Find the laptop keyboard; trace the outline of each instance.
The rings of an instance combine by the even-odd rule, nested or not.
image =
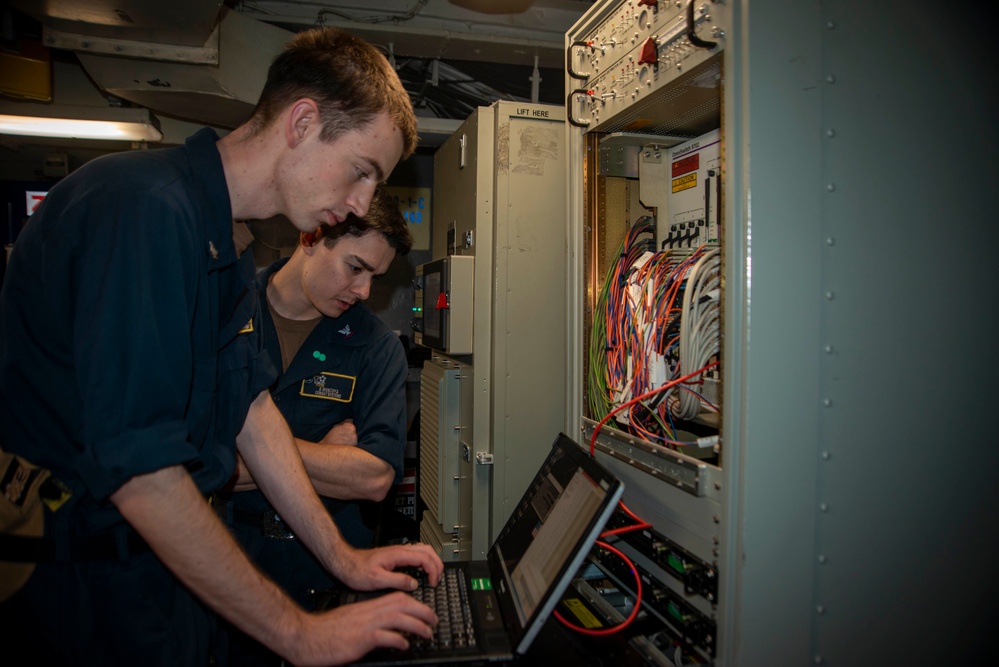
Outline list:
[[[420,572],[417,578],[420,586],[411,594],[435,611],[439,620],[433,638],[411,637],[411,646],[413,651],[430,650],[446,650],[454,648],[470,648],[476,646],[476,637],[465,576],[459,571],[454,569],[446,569],[436,589],[430,586],[425,573]]]

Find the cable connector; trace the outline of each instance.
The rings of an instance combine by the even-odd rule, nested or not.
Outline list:
[[[710,436],[697,437],[696,442],[697,447],[704,449],[715,447],[720,444],[720,437],[717,435],[712,435]]]

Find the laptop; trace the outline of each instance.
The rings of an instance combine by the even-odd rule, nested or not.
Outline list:
[[[410,651],[375,650],[357,664],[370,665],[393,665],[479,663],[510,660],[526,652],[579,569],[623,494],[623,483],[564,434],[559,434],[552,449],[487,554],[487,560],[445,562],[442,580],[435,590],[428,586],[413,594],[437,610],[439,621],[434,642],[412,637]],[[386,591],[371,593],[335,589],[316,596],[320,610],[367,599]],[[453,619],[444,620],[449,611]]]

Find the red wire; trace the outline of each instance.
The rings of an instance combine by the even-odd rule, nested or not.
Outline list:
[[[636,598],[632,612],[623,622],[617,625],[597,630],[581,627],[568,621],[559,613],[557,609],[553,612],[555,617],[565,626],[580,633],[592,636],[604,636],[618,632],[628,626],[636,618],[640,608],[642,594],[641,579],[633,562],[625,556],[622,552],[606,543],[598,540],[596,544],[612,552],[624,560],[631,570],[635,577],[636,587]]]
[[[590,455],[595,457],[595,443],[601,429],[608,420],[624,408],[645,399],[696,376],[713,367],[718,365],[719,361],[714,361],[699,369],[665,384],[641,395],[633,398],[610,411],[597,425],[594,429],[590,445]]]
[[[601,533],[601,537],[608,537],[629,532],[653,528],[652,524],[646,522],[633,513],[622,501],[619,501],[619,506],[621,510],[631,518],[635,520],[635,524],[630,525],[608,530]]]

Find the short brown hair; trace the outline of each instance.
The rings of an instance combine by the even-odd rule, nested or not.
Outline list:
[[[360,237],[372,231],[382,234],[388,243],[396,252],[396,256],[406,255],[411,250],[413,241],[407,222],[400,211],[395,198],[379,188],[374,195],[366,215],[363,219],[349,213],[346,219],[334,226],[322,224],[319,230],[323,241],[329,248],[333,248],[340,239],[345,236]]]
[[[387,58],[373,45],[341,29],[323,27],[310,29],[297,34],[271,64],[265,85],[249,123],[251,135],[255,135],[274,120],[286,106],[299,99],[308,98],[317,102],[323,126],[320,135],[323,141],[331,142],[347,132],[361,128],[385,110],[403,136],[403,160],[415,151],[417,140],[416,119],[409,96]]]

